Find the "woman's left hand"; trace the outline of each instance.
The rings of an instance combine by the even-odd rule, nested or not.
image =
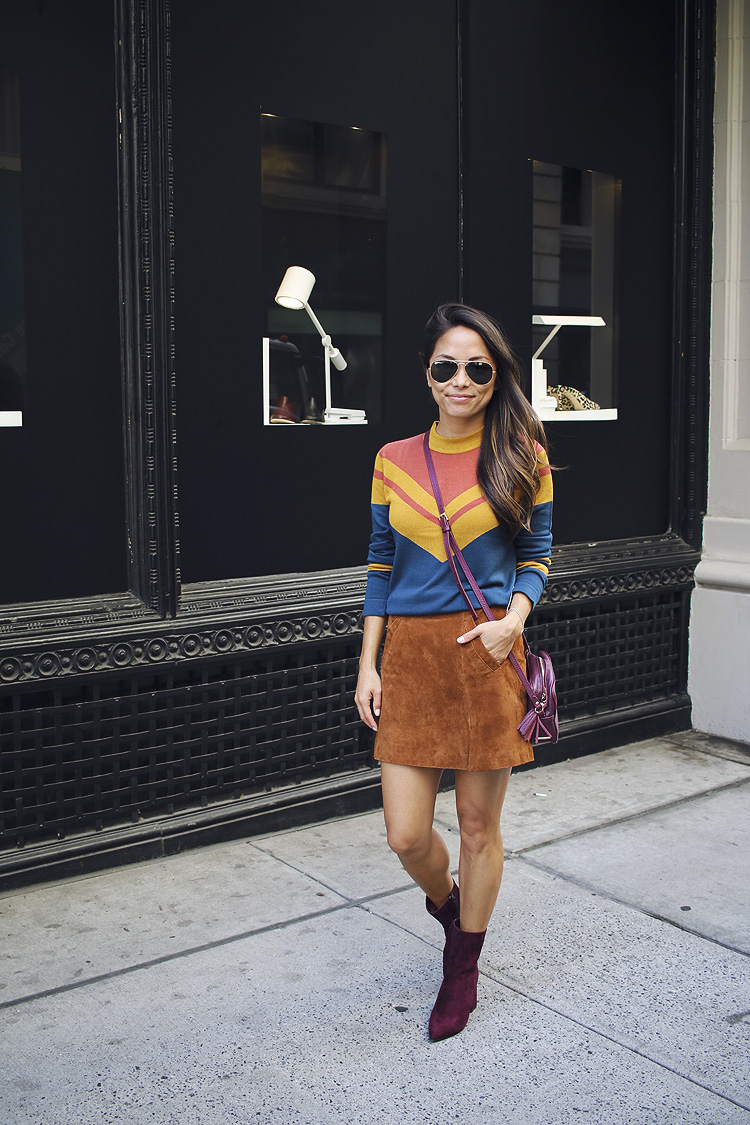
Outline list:
[[[502,663],[507,657],[511,650],[515,640],[523,631],[523,625],[518,614],[514,612],[508,614],[504,619],[480,623],[468,632],[457,638],[458,643],[465,644],[479,637],[490,654],[498,663]]]

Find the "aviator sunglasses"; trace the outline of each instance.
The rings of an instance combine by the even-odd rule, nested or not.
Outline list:
[[[460,361],[442,359],[433,361],[429,368],[430,375],[436,382],[443,383],[448,381],[454,377],[458,370],[459,366],[463,367],[468,378],[477,385],[485,385],[490,382],[495,372],[494,368],[489,362],[480,360]]]

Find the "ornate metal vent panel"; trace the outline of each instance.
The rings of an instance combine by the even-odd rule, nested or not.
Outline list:
[[[641,594],[634,598],[617,598],[606,602],[606,608],[597,603],[567,604],[550,613],[547,607],[540,609],[537,622],[528,632],[532,647],[545,647],[553,657],[557,680],[558,703],[563,720],[612,710],[684,692],[684,628],[685,591],[678,589]]]
[[[369,740],[352,707],[357,658],[353,641],[334,646],[270,652],[260,659],[187,666],[153,675],[61,685],[49,690],[7,695],[0,700],[2,803],[0,837],[6,846],[43,841],[224,801],[360,768],[371,763]]]
[[[358,721],[353,704],[359,638],[355,634],[331,643],[268,648],[259,653],[119,677],[97,677],[8,693],[0,699],[0,785],[2,796],[1,842],[7,847],[88,833],[161,815],[200,808],[361,769],[372,765],[370,733]],[[684,690],[683,633],[684,589],[662,589],[627,597],[543,607],[531,632],[531,643],[549,648],[555,660],[563,721],[673,695]]]

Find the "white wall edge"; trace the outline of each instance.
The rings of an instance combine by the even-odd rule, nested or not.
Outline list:
[[[697,566],[695,573],[696,585],[700,587],[724,590],[730,592],[750,594],[750,563],[708,557],[704,557]]]

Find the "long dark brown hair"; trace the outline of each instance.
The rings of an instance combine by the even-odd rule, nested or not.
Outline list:
[[[536,443],[548,450],[543,427],[520,388],[520,367],[502,328],[491,316],[475,308],[460,303],[445,303],[437,308],[426,325],[423,361],[427,369],[440,335],[457,326],[466,326],[481,336],[492,358],[497,372],[494,391],[487,407],[477,469],[479,484],[499,523],[514,537],[522,527],[528,528],[539,484]]]

